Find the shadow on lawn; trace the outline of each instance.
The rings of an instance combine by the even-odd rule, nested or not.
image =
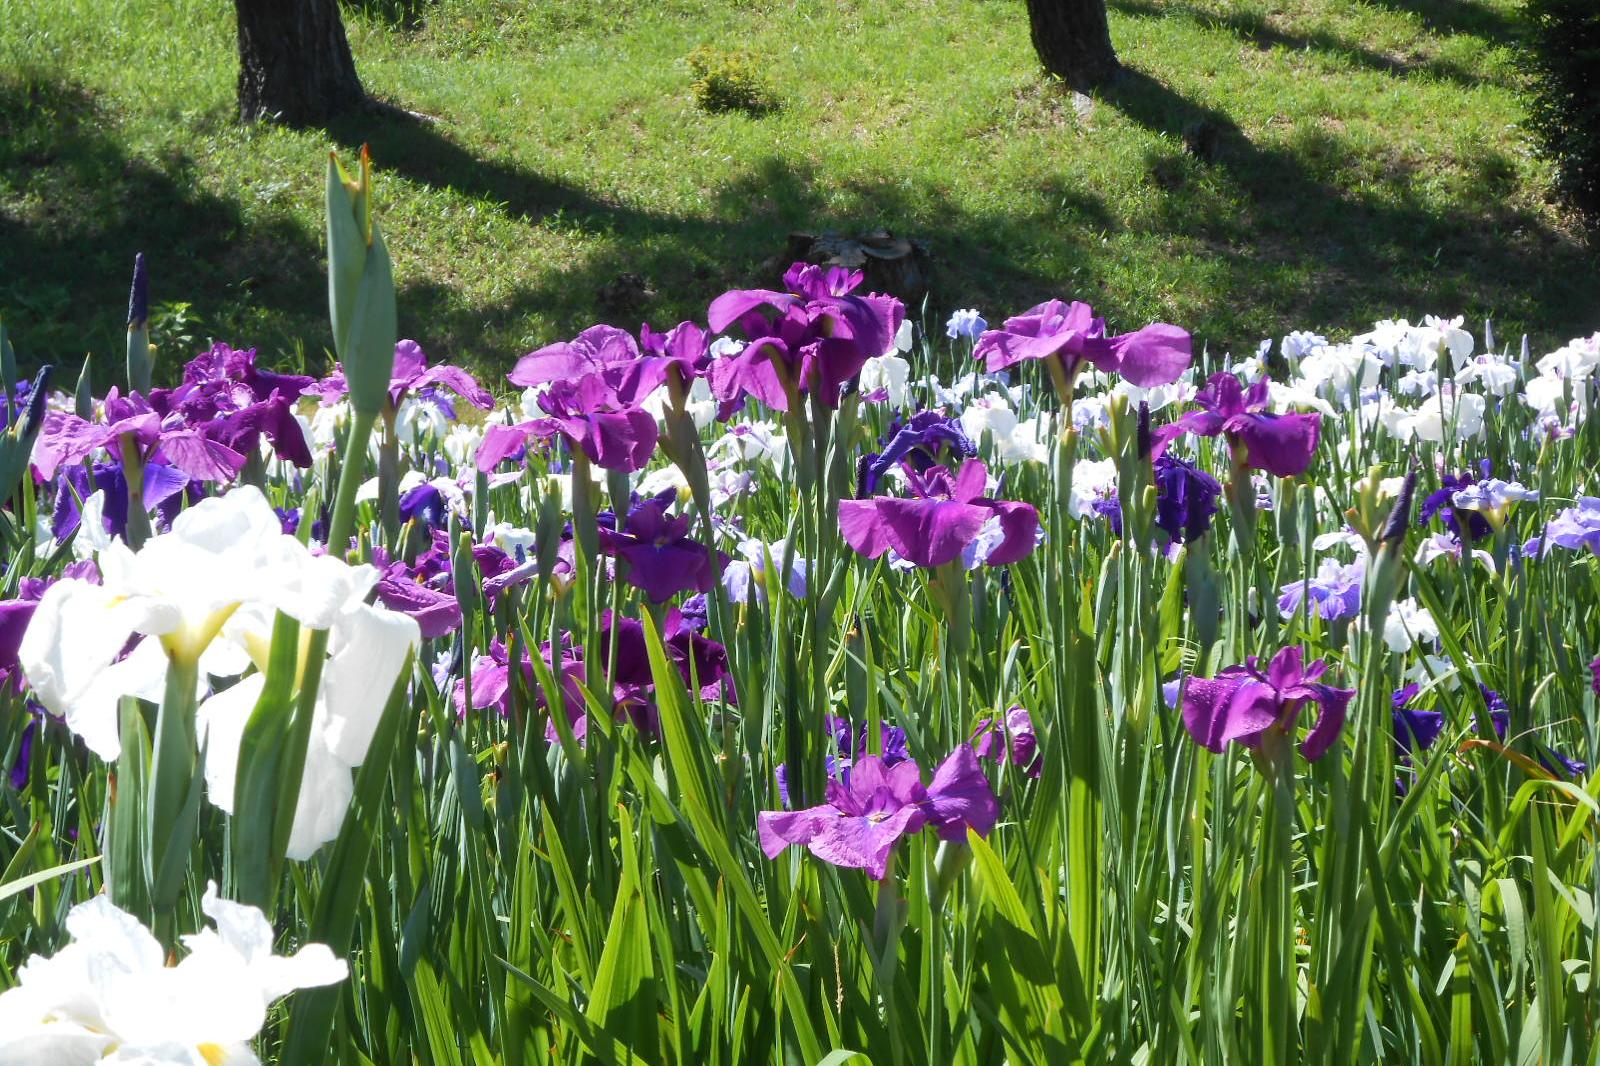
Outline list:
[[[1172,234],[1196,239],[1215,256],[1216,282],[1211,288],[1219,302],[1247,292],[1260,306],[1264,319],[1353,328],[1364,323],[1341,321],[1341,311],[1354,302],[1376,303],[1397,316],[1472,310],[1523,322],[1562,337],[1594,328],[1593,309],[1600,290],[1590,279],[1585,250],[1534,215],[1505,203],[1515,178],[1514,162],[1489,151],[1478,156],[1474,210],[1456,217],[1440,216],[1417,193],[1423,176],[1417,165],[1398,158],[1374,164],[1379,170],[1356,191],[1333,183],[1351,160],[1336,132],[1312,126],[1290,136],[1288,146],[1259,146],[1224,112],[1190,99],[1130,66],[1100,100],[1174,146],[1151,152],[1151,180],[1168,188],[1157,215]],[[1195,322],[1222,311],[1220,302],[1196,310]],[[1571,270],[1551,270],[1552,260],[1568,261]],[[1247,347],[1251,337],[1232,337],[1233,344]]]
[[[338,144],[351,151],[366,142],[378,167],[414,182],[494,204],[513,217],[596,240],[581,259],[552,271],[545,262],[519,272],[509,294],[488,307],[458,305],[449,286],[425,280],[407,286],[401,296],[402,315],[422,324],[443,350],[466,351],[481,364],[513,360],[521,351],[474,351],[486,319],[508,329],[537,313],[567,336],[602,318],[630,329],[646,319],[659,328],[686,318],[703,319],[709,300],[731,287],[776,284],[787,264],[782,255],[792,230],[854,232],[883,228],[927,240],[936,261],[930,306],[938,308],[988,292],[1029,292],[1043,300],[1054,287],[1022,266],[1019,253],[1045,225],[1054,228],[1061,247],[1076,247],[1087,261],[1097,234],[1114,224],[1099,199],[1080,190],[1048,189],[1049,211],[1007,211],[976,216],[935,191],[906,188],[902,182],[831,180],[824,186],[811,168],[769,155],[747,166],[714,190],[710,208],[701,215],[678,215],[602,198],[507,161],[478,157],[455,141],[439,122],[387,108],[338,120],[329,130]],[[648,286],[648,295],[616,303],[606,294],[621,275],[636,275]]]
[[[201,190],[194,160],[173,151],[152,159],[129,155],[91,93],[76,85],[25,71],[0,76],[0,183],[25,194],[0,213],[0,305],[20,359],[29,364],[52,360],[67,368],[69,387],[85,351],[97,353],[97,392],[115,379],[111,368],[121,366],[128,283],[135,253],[144,251],[150,264],[152,301],[191,302],[191,323],[204,331],[252,305],[318,311],[326,299],[320,272],[321,238],[284,219],[247,224],[237,202]]]
[[[1110,7],[1125,14],[1150,18],[1183,18],[1203,27],[1223,29],[1243,41],[1262,49],[1280,48],[1292,52],[1313,52],[1337,58],[1361,68],[1397,77],[1420,73],[1470,87],[1484,82],[1486,78],[1452,61],[1436,56],[1409,56],[1384,53],[1351,42],[1327,31],[1293,32],[1276,27],[1258,12],[1229,10],[1225,13],[1197,7],[1192,4],[1162,0],[1110,0]],[[1423,0],[1391,0],[1385,6],[1404,10],[1440,8]],[[1481,31],[1479,35],[1497,42],[1512,31],[1509,26],[1500,32]]]

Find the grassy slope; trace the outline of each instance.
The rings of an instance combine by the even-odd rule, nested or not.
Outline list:
[[[528,348],[603,318],[596,291],[623,270],[641,273],[659,293],[642,311],[657,324],[700,313],[727,285],[769,283],[789,229],[885,227],[929,238],[938,257],[934,311],[974,303],[995,318],[1049,295],[1082,296],[1123,326],[1159,316],[1187,325],[1212,345],[1248,350],[1259,337],[1297,326],[1357,327],[1377,316],[1467,312],[1550,341],[1599,324],[1590,259],[1541,199],[1544,175],[1522,134],[1514,0],[1112,0],[1113,34],[1130,75],[1086,109],[1038,78],[1017,0],[741,0],[436,0],[412,29],[356,13],[348,20],[359,69],[372,92],[440,119],[434,124],[362,118],[332,132],[346,147],[369,139],[384,175],[382,206],[402,288],[402,328],[435,353],[500,367]],[[188,317],[163,320],[164,331],[318,352],[325,342],[320,250],[321,133],[238,127],[230,119],[234,61],[230,6],[213,0],[8,0],[0,25],[0,307],[27,355],[120,351],[120,304],[133,251],[150,252],[157,301],[189,301]],[[760,51],[786,110],[766,119],[698,114],[689,99],[683,55],[704,41]],[[1184,153],[1180,131],[1198,119],[1220,133],[1218,158],[1205,164]]]

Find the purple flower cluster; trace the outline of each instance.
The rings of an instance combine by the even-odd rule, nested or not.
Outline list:
[[[1284,647],[1264,668],[1253,655],[1245,664],[1229,667],[1212,679],[1191,677],[1183,690],[1182,711],[1183,724],[1195,741],[1213,752],[1222,753],[1229,741],[1236,741],[1255,750],[1270,731],[1285,735],[1292,733],[1305,706],[1314,702],[1319,708],[1317,720],[1302,744],[1302,753],[1312,762],[1326,755],[1343,729],[1347,707],[1355,690],[1332,687],[1320,681],[1328,666],[1322,659],[1305,665],[1300,647]]]

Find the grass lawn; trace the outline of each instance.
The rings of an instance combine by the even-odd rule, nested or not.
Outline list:
[[[1021,0],[540,0],[438,0],[386,19],[381,0],[346,15],[359,70],[371,93],[437,121],[360,117],[330,132],[346,148],[369,140],[381,172],[381,208],[401,287],[401,328],[436,356],[503,368],[527,349],[608,317],[627,327],[697,316],[724,287],[776,282],[788,231],[886,228],[929,240],[937,260],[929,317],[974,304],[995,320],[1050,295],[1085,298],[1122,328],[1160,317],[1187,326],[1212,347],[1242,351],[1289,328],[1357,329],[1377,317],[1464,313],[1549,343],[1600,326],[1594,262],[1576,231],[1545,201],[1547,176],[1523,129],[1522,34],[1517,0],[1111,0],[1112,34],[1129,73],[1098,100],[1074,100],[1037,75]],[[327,340],[321,241],[322,154],[330,133],[240,126],[231,119],[236,62],[231,6],[219,0],[5,0],[0,16],[0,307],[24,360],[75,359],[86,349],[120,359],[123,298],[134,251],[150,257],[157,341],[182,350],[211,336],[319,363]],[[784,109],[764,118],[698,112],[684,56],[703,43],[758,53]],[[598,294],[620,272],[639,273],[658,295],[624,312],[608,312]],[[1182,132],[1198,123],[1216,144],[1210,160],[1185,152]]]

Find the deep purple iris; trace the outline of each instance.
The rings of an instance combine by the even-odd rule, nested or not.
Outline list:
[[[886,877],[890,856],[897,841],[932,825],[943,839],[963,840],[969,828],[986,837],[998,818],[999,804],[971,746],[963,743],[938,767],[930,784],[923,786],[919,764],[909,758],[891,767],[881,756],[869,755],[855,761],[847,780],[829,779],[826,803],[799,811],[762,811],[758,816],[758,833],[764,854],[773,859],[790,845],[802,845],[818,858],[841,867],[864,869],[874,880]]]
[[[96,490],[104,492],[102,519],[104,531],[114,536],[126,536],[130,501],[127,481],[120,460],[94,464],[92,471],[80,463],[61,470],[56,482],[56,499],[52,515],[51,532],[56,541],[63,542],[74,536],[80,525],[82,503]],[[176,468],[163,463],[152,462],[145,465],[142,497],[147,510],[157,511],[168,525],[183,501],[186,488],[192,501],[197,499],[203,487]]]
[[[1443,524],[1460,540],[1475,542],[1490,536],[1493,531],[1486,517],[1480,512],[1453,507],[1455,494],[1477,484],[1479,479],[1464,471],[1460,475],[1447,473],[1441,477],[1441,488],[1424,498],[1419,511],[1418,526],[1424,526],[1437,515]],[[1489,479],[1492,469],[1490,461],[1486,459],[1479,463],[1482,478]]]
[[[1034,550],[1039,523],[1035,507],[1023,502],[994,500],[987,497],[987,469],[981,461],[969,458],[955,475],[941,465],[920,473],[905,466],[910,498],[878,496],[865,500],[844,500],[839,505],[839,526],[844,539],[854,550],[872,559],[892,548],[899,556],[919,566],[932,568],[953,562],[972,549],[969,566],[982,562],[996,567],[1017,562]]]
[[[987,370],[994,373],[1023,361],[1055,358],[1061,362],[1065,382],[1070,383],[1085,362],[1106,373],[1118,373],[1132,384],[1145,387],[1175,382],[1192,361],[1192,341],[1188,332],[1170,324],[1156,322],[1130,334],[1107,336],[1104,319],[1094,316],[1092,308],[1085,303],[1050,300],[1006,321],[1001,329],[984,331],[974,347],[974,358],[985,360]]]
[[[1236,376],[1223,371],[1212,376],[1194,399],[1204,410],[1190,412],[1155,432],[1157,454],[1161,454],[1169,443],[1186,432],[1204,436],[1225,435],[1236,463],[1282,477],[1297,476],[1307,469],[1318,445],[1321,415],[1296,413],[1274,414],[1268,411],[1269,380],[1262,376],[1246,391]]]
[[[875,493],[886,473],[901,462],[907,463],[915,470],[921,472],[940,462],[970,458],[977,455],[977,448],[957,420],[937,411],[924,411],[915,415],[906,423],[893,429],[884,443],[883,452],[864,455],[858,465],[858,495]]]
[[[1226,668],[1214,678],[1191,677],[1184,689],[1182,711],[1184,725],[1196,742],[1214,752],[1222,752],[1230,740],[1257,749],[1269,731],[1291,734],[1306,703],[1316,703],[1319,709],[1317,720],[1301,747],[1307,759],[1315,761],[1327,753],[1343,728],[1348,704],[1356,692],[1323,684],[1318,680],[1328,667],[1322,659],[1304,665],[1302,648],[1288,647],[1281,650],[1263,670],[1253,655],[1244,664]]]
[[[1222,488],[1216,478],[1193,464],[1169,454],[1164,454],[1155,459],[1153,466],[1154,480],[1157,489],[1155,525],[1167,534],[1172,543],[1189,543],[1203,535],[1210,529]]]
[[[901,301],[882,294],[854,295],[863,278],[862,272],[796,263],[783,276],[788,292],[756,289],[729,291],[712,302],[707,315],[712,332],[721,333],[737,323],[748,341],[738,354],[711,362],[709,380],[713,394],[726,405],[750,395],[777,411],[789,411],[791,397],[816,390],[829,408],[837,406],[843,385],[857,375],[867,360],[888,352],[905,314]]]
[[[715,572],[705,546],[688,535],[694,519],[692,514],[667,515],[667,501],[658,495],[634,506],[618,530],[614,520],[598,529],[601,553],[613,556],[624,564],[622,577],[643,591],[653,602],[661,603],[681,592],[708,592],[715,580]]]

